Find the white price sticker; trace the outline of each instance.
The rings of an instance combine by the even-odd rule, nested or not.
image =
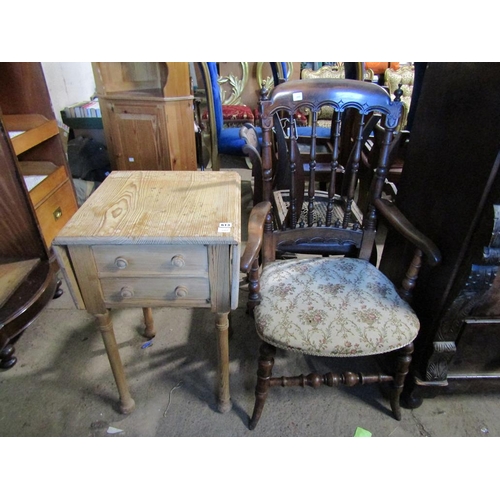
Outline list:
[[[230,232],[232,225],[232,223],[228,222],[221,222],[220,224],[219,222],[218,232],[223,232],[227,233]]]
[[[303,97],[302,92],[296,92],[292,94],[293,100],[294,101],[299,101],[303,100]]]

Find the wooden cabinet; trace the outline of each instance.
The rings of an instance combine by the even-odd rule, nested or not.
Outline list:
[[[171,162],[167,129],[167,118],[163,104],[152,102],[145,102],[125,100],[103,100],[101,106],[108,122],[109,142],[112,143],[114,163],[113,168],[120,170],[170,170]]]
[[[415,392],[408,402],[415,406],[421,402],[415,394],[450,391],[474,380],[477,388],[487,380],[500,379],[500,189],[500,63],[429,63],[426,69],[396,201],[407,217],[436,243],[442,254],[442,263],[433,269],[422,267],[412,305],[421,319],[421,330],[416,342],[412,369]],[[396,272],[402,260],[411,258],[398,234],[389,232],[381,262],[381,269],[395,280],[401,279]]]
[[[58,125],[55,119],[42,69],[40,63],[0,63],[0,107],[3,113],[3,122],[18,160],[16,165],[30,194],[31,201],[36,211],[37,220],[45,243],[48,249],[57,233],[77,210],[77,201]]]
[[[106,140],[113,170],[193,170],[197,169],[194,124],[193,99],[191,92],[188,63],[92,63],[97,88]]]

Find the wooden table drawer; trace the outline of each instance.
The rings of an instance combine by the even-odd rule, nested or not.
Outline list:
[[[64,226],[78,208],[74,197],[72,184],[69,179],[64,183],[46,199],[36,207],[36,213],[46,245],[50,246],[54,238]]]
[[[105,302],[108,304],[122,304],[132,305],[136,302],[142,304],[153,303],[156,301],[165,304],[166,301],[181,305],[185,303],[189,304],[195,301],[199,302],[205,305],[208,304],[210,296],[210,290],[208,277],[192,277],[172,276],[174,277],[139,278],[126,277],[124,278],[104,278],[100,280]]]
[[[145,276],[153,274],[185,274],[183,275],[208,273],[208,259],[206,246],[202,245],[97,245],[92,248],[98,272],[100,277],[113,276]]]

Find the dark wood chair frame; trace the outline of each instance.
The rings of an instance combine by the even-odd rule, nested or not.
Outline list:
[[[401,112],[401,103],[390,99],[385,91],[373,84],[348,80],[317,79],[285,82],[260,101],[262,125],[262,154],[259,160],[257,150],[251,153],[257,156],[256,165],[261,164],[262,202],[256,204],[250,214],[247,245],[241,259],[240,271],[248,274],[249,288],[248,311],[251,315],[260,301],[260,271],[281,252],[294,252],[298,254],[345,255],[370,260],[375,242],[377,219],[379,215],[416,247],[414,257],[398,290],[401,297],[410,302],[424,254],[429,265],[437,265],[441,258],[438,248],[408,221],[395,205],[382,197],[392,140]],[[250,429],[254,429],[261,415],[269,388],[275,386],[353,385],[380,382],[392,382],[390,404],[395,418],[401,420],[400,397],[411,360],[412,343],[397,351],[397,366],[393,373],[376,373],[368,375],[352,372],[302,375],[295,377],[271,377],[276,348],[264,341],[260,351],[254,411],[249,424]],[[304,170],[297,144],[298,135],[290,132],[287,146],[290,202],[286,215],[278,213],[274,198],[276,184],[273,169],[276,163],[273,132],[276,113],[292,116],[302,106],[311,110],[312,120],[308,168]],[[314,222],[314,212],[317,207],[316,144],[315,125],[320,108],[326,105],[334,106],[335,114],[332,154],[330,166],[325,220]],[[377,162],[374,166],[362,220],[358,221],[353,215],[363,146],[366,136],[363,132],[366,123],[374,113],[382,116]],[[342,119],[350,108],[360,112],[356,130],[349,143],[347,169],[339,163]],[[335,218],[333,209],[336,204],[340,206],[344,217]],[[343,178],[343,185],[339,187],[336,183],[339,173]],[[299,214],[303,203],[307,208],[305,217]]]

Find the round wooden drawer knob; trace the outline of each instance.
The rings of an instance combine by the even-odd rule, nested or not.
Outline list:
[[[171,262],[174,267],[182,267],[185,265],[185,261],[182,255],[174,255],[176,256],[172,257]]]
[[[179,286],[175,289],[175,293],[176,297],[183,298],[187,296],[188,295],[188,291],[187,287],[183,286]]]
[[[131,298],[134,296],[134,292],[132,287],[128,286],[124,286],[126,287],[122,287],[120,291],[120,294],[122,298]]]
[[[115,265],[120,269],[124,269],[128,266],[128,262],[125,258],[121,257],[117,257],[115,260]]]

